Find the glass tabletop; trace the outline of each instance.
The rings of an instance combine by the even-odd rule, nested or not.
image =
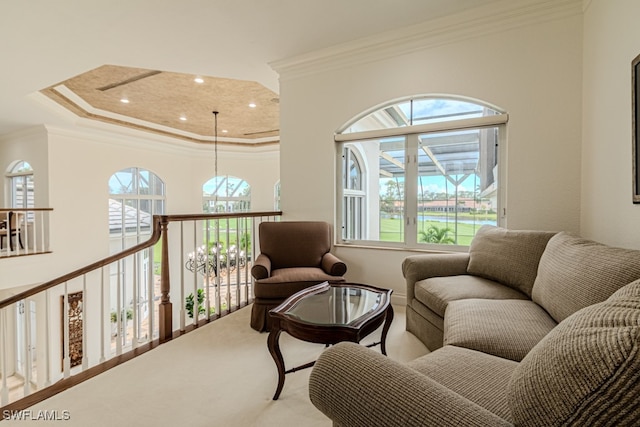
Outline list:
[[[347,326],[366,315],[375,311],[380,305],[382,301],[383,293],[361,288],[339,286],[332,286],[322,292],[309,295],[301,299],[288,309],[283,314],[307,323],[319,325],[326,325]]]

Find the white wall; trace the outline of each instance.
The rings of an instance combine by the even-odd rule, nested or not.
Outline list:
[[[116,134],[103,131],[90,131],[49,127],[34,136],[25,144],[24,137],[8,138],[0,144],[1,166],[5,166],[16,157],[30,162],[35,170],[37,207],[50,207],[54,209],[51,215],[51,254],[1,260],[2,278],[0,289],[47,281],[109,255],[108,214],[108,180],[112,174],[122,169],[135,166],[151,170],[166,183],[166,214],[199,213],[202,209],[202,184],[214,175],[213,147],[184,143],[135,134]],[[252,210],[273,211],[274,187],[279,178],[279,158],[277,145],[264,146],[256,149],[219,145],[218,173],[243,177],[252,187]],[[40,199],[41,193],[49,198]]]
[[[34,202],[40,206],[47,206],[49,194],[46,190],[48,178],[48,152],[47,135],[46,128],[42,127],[31,128],[15,134],[11,137],[0,140],[0,170],[3,180],[3,190],[0,194],[0,206],[5,207],[10,207],[9,193],[10,195],[9,180],[4,179],[4,175],[11,169],[16,161],[23,160],[29,163],[34,168],[34,189],[40,188],[44,191],[36,191]]]
[[[631,248],[640,248],[640,205],[632,205],[632,168],[631,149],[632,145],[631,80],[631,62],[640,52],[640,26],[637,21],[640,14],[640,2],[633,0],[595,0],[585,1],[584,24],[584,91],[582,169],[581,233],[585,236],[608,244]]]
[[[482,26],[475,34],[468,24],[448,33],[446,41],[434,42],[432,36],[425,36],[423,48],[417,48],[415,39],[407,37],[402,42],[386,41],[361,52],[337,48],[334,63],[328,53],[273,64],[281,76],[281,179],[285,219],[320,219],[334,223],[335,189],[334,132],[356,115],[388,100],[418,94],[451,94],[465,96],[489,102],[508,112],[507,158],[500,161],[507,161],[507,224],[510,229],[580,230],[581,145],[582,17],[579,3],[577,8],[565,9],[552,20],[539,15],[535,23],[524,20],[520,25],[506,21],[497,22],[489,32]],[[408,252],[370,249],[337,248],[336,253],[349,264],[348,279],[393,288],[397,296],[405,293],[400,264]],[[390,52],[385,55],[377,47]]]

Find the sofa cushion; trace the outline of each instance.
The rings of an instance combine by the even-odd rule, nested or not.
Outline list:
[[[469,299],[465,300],[453,301],[448,306],[444,323],[444,344],[460,346],[516,361],[521,361],[535,345],[556,326],[556,322],[539,306],[530,300],[496,300]]]
[[[406,330],[419,339],[428,349],[432,351],[442,347],[444,322],[443,318],[439,316],[422,304],[418,302],[414,298],[412,302],[406,306]]]
[[[406,306],[409,307],[415,311],[421,318],[434,326],[442,333],[444,329],[444,318],[431,310],[423,304],[414,299],[411,303]],[[437,348],[442,347],[442,340],[440,340],[440,344]],[[428,347],[432,350],[436,349],[431,349],[431,347]]]
[[[434,277],[416,282],[414,289],[414,294],[416,299],[437,314],[443,317],[447,306],[449,302],[461,299],[475,298],[494,299],[529,299],[526,295],[512,288],[502,285],[498,282],[480,277],[469,275],[461,275],[457,276]]]
[[[640,418],[640,357],[640,279],[616,292],[606,301],[580,310],[562,322],[537,345],[522,361],[515,371],[510,381],[508,401],[515,425],[532,426],[555,425],[637,425]]]
[[[618,289],[640,277],[640,251],[613,247],[562,232],[550,240],[541,258],[537,277],[532,292],[532,299],[543,307],[558,323],[580,309],[605,300]]]
[[[469,251],[470,256],[467,273],[497,281],[503,284],[518,290],[530,297],[532,287],[536,278],[539,260],[549,240],[555,233],[551,232],[527,230],[509,230],[499,227],[485,225],[478,230],[471,243]]]
[[[440,349],[407,363],[408,366],[429,377],[466,398],[506,420],[510,420],[510,411],[507,400],[508,384],[513,372],[517,366],[516,362],[460,347],[450,346],[445,346]]]

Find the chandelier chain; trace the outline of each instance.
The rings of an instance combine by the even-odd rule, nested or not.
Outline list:
[[[214,114],[214,174],[216,187],[215,198],[215,202],[217,207],[217,196],[218,174],[218,122],[217,118],[219,112],[214,110],[212,113]]]

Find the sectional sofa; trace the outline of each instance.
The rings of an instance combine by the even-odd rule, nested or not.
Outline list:
[[[640,251],[612,247],[563,232],[517,231],[487,226],[479,230],[467,253],[417,255],[406,258],[402,267],[407,287],[407,329],[425,343],[432,352],[406,364],[400,364],[370,349],[351,343],[341,343],[323,352],[310,375],[309,390],[311,401],[339,426],[462,426],[523,425],[528,426],[579,425],[640,425],[640,258]]]

